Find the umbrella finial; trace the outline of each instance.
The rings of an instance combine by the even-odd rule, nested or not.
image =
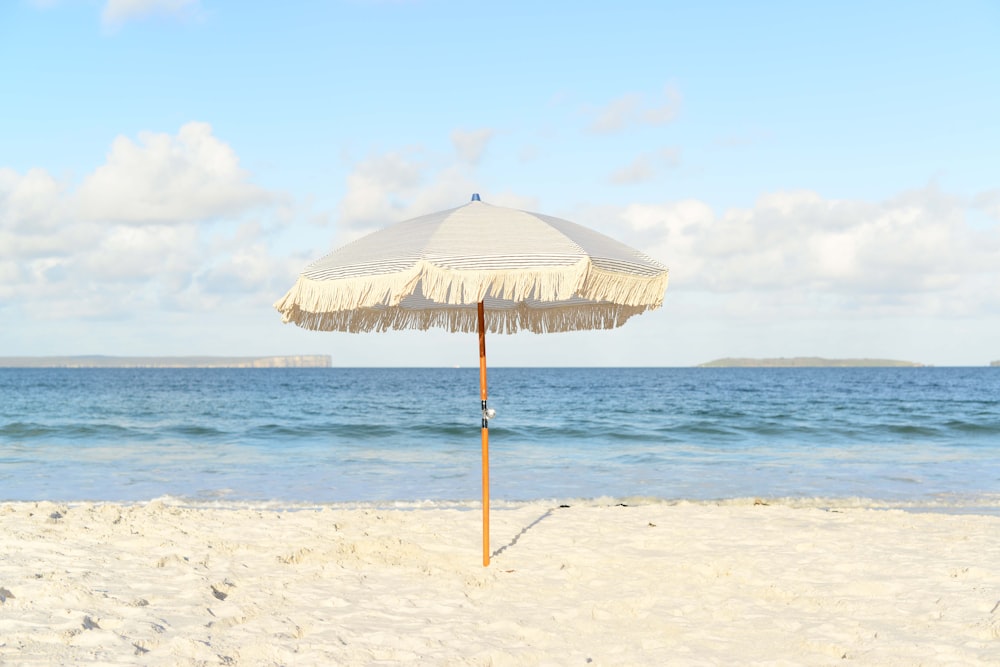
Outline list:
[[[471,199],[471,201],[481,201],[480,196],[478,193],[473,193]]]

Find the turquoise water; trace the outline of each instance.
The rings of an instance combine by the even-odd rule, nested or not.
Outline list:
[[[868,498],[900,503],[1000,507],[1000,368],[691,369],[687,368],[490,369],[490,406],[498,411],[490,426],[492,497],[500,501],[588,498],[706,500],[749,497]],[[480,497],[480,409],[477,369],[0,369],[0,500],[141,501],[166,496],[192,501],[311,503],[392,502],[470,503]]]

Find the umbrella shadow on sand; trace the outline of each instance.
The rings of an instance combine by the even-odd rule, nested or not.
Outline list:
[[[552,515],[557,508],[551,508],[522,529],[517,535],[515,535],[509,543],[497,549],[492,553],[491,557],[495,558],[507,550],[514,547],[522,537],[526,534],[533,528]],[[567,505],[560,505],[560,509],[570,507]]]

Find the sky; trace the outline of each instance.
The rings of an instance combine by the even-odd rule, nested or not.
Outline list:
[[[273,306],[309,262],[364,234],[406,219],[465,204],[475,191],[484,201],[570,219],[628,243],[669,266],[671,279],[662,307],[611,331],[489,337],[488,358],[493,366],[689,366],[724,357],[890,358],[936,365],[984,365],[1000,358],[1000,33],[1000,4],[993,2],[607,2],[318,0],[280,3],[227,0],[3,0],[0,14],[0,356],[99,355],[331,355],[335,366],[477,366],[476,335],[441,331],[364,334],[313,332],[283,323]]]

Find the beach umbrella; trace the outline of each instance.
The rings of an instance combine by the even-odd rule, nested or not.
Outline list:
[[[468,204],[395,224],[343,246],[306,267],[286,295],[274,304],[285,321],[312,330],[363,332],[440,327],[453,332],[477,332],[479,341],[482,461],[483,565],[489,565],[489,453],[488,422],[496,415],[487,405],[486,333],[512,333],[522,330],[540,333],[617,328],[632,316],[661,306],[668,281],[668,269],[641,252],[586,227],[554,217],[486,204],[476,193]]]

